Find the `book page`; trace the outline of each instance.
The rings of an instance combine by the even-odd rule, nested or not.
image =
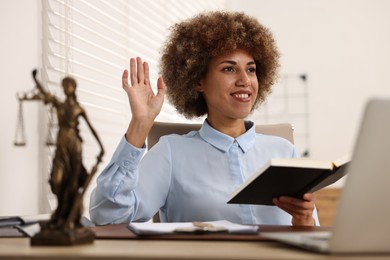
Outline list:
[[[342,166],[348,163],[352,160],[352,154],[350,153],[348,153],[343,156],[339,158],[333,162],[335,168],[341,167]]]
[[[327,169],[332,169],[333,162],[324,160],[315,160],[308,158],[274,158],[276,159],[271,159],[270,164],[273,166],[297,167],[306,168]]]

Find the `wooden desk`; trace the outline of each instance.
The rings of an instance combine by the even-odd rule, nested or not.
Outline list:
[[[0,238],[0,259],[54,259],[58,259],[62,260],[67,259],[107,259],[111,260],[124,259],[223,259],[311,259],[369,259],[390,259],[390,255],[325,255],[317,254],[286,246],[278,243],[263,240],[255,241],[246,240],[234,241],[190,240],[170,240],[126,239],[123,236],[122,239],[96,239],[93,244],[68,247],[31,247],[29,238]]]
[[[337,205],[340,197],[341,189],[342,188],[325,188],[315,192],[316,198],[316,202],[315,202],[317,209],[321,225],[330,226],[332,226],[336,212]]]
[[[310,259],[314,260],[319,259],[326,259],[330,258],[335,259],[390,259],[389,255],[382,255],[374,256],[368,255],[358,256],[354,255],[350,256],[343,256],[339,255],[333,256],[321,255],[283,246],[279,244],[271,242],[235,241],[192,241],[188,240],[184,241],[160,240],[96,240],[93,244],[69,247],[31,247],[28,238],[9,238],[7,239],[0,239],[0,259],[55,259],[97,259],[101,260],[105,259],[109,260],[126,259],[198,259]]]

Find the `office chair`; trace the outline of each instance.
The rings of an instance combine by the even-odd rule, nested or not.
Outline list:
[[[159,141],[160,137],[166,135],[175,133],[176,134],[185,134],[191,131],[200,129],[201,124],[174,123],[163,122],[155,122],[153,126],[148,135],[147,141],[148,149],[150,149]],[[293,126],[288,123],[282,123],[278,124],[256,125],[256,133],[278,136],[286,139],[292,143],[294,143],[293,132]],[[153,217],[153,222],[160,222],[159,213],[156,213]]]

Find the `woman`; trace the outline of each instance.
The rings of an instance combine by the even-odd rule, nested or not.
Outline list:
[[[254,19],[241,13],[208,12],[175,25],[163,51],[161,66],[162,75],[157,82],[158,92],[154,94],[150,85],[148,64],[140,58],[130,59],[130,84],[128,80],[128,70],[124,71],[122,79],[124,89],[127,93],[132,113],[132,118],[128,128],[109,164],[97,179],[97,186],[92,194],[90,210],[91,220],[98,224],[120,223],[149,220],[158,210],[162,221],[176,222],[185,221],[209,221],[225,219],[236,223],[253,224],[315,225],[318,221],[313,194],[305,194],[302,199],[283,197],[273,199],[276,206],[234,205],[226,204],[231,193],[243,182],[273,157],[296,157],[297,153],[293,145],[284,139],[272,136],[256,134],[253,123],[244,120],[267,96],[276,77],[279,56],[271,33]],[[177,111],[189,118],[207,116],[201,129],[182,136],[176,135],[165,136],[142,158],[145,148],[145,140],[162,106],[165,92]]]

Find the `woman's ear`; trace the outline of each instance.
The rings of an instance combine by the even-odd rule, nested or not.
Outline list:
[[[204,92],[202,81],[201,80],[198,84],[197,88],[195,89],[199,92]]]

